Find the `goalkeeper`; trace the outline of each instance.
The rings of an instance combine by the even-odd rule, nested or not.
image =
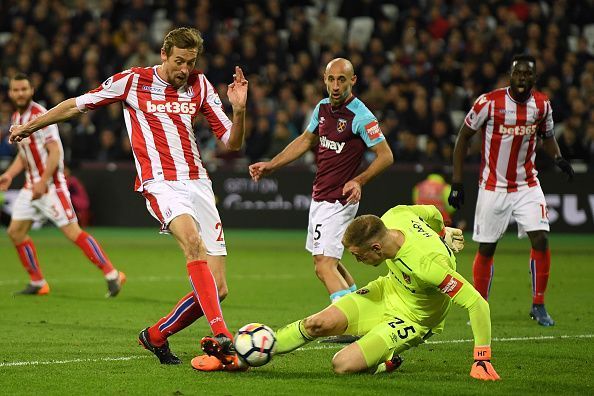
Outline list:
[[[454,254],[464,248],[464,239],[461,230],[444,227],[442,216],[434,206],[428,205],[396,206],[385,213],[381,219],[372,215],[366,215],[355,218],[348,227],[343,238],[343,244],[358,261],[368,265],[377,266],[386,261],[389,271],[387,275],[379,278],[353,293],[344,297],[318,313],[284,327],[277,331],[277,353],[287,353],[318,337],[346,334],[363,336],[359,340],[340,350],[332,359],[333,368],[336,373],[370,372],[377,373],[395,370],[401,363],[400,353],[412,347],[417,346],[433,335],[441,332],[452,301],[468,310],[474,336],[474,361],[470,373],[472,377],[483,380],[496,380],[500,379],[490,362],[491,356],[491,329],[489,305],[465,278],[456,272],[456,260]]]

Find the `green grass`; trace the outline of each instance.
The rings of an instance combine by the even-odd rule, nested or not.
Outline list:
[[[593,377],[590,367],[594,354],[592,292],[594,244],[592,235],[551,235],[552,273],[546,304],[558,325],[544,329],[528,319],[530,303],[530,281],[528,273],[529,242],[509,234],[499,243],[491,299],[493,336],[502,340],[493,342],[494,364],[504,381],[485,384],[468,376],[472,358],[472,342],[452,342],[472,339],[466,312],[456,306],[452,309],[443,333],[432,338],[431,343],[406,352],[404,365],[398,373],[378,376],[364,375],[338,376],[332,373],[330,361],[339,346],[314,343],[288,355],[276,357],[269,365],[243,373],[200,373],[192,370],[188,362],[198,351],[198,340],[210,331],[203,319],[170,339],[172,348],[184,361],[183,365],[172,367],[161,366],[153,356],[135,343],[138,332],[165,314],[189,288],[182,255],[172,238],[160,236],[148,229],[90,229],[116,265],[126,272],[129,280],[120,296],[112,300],[103,298],[106,288],[101,275],[57,230],[49,228],[33,233],[42,267],[52,289],[51,295],[41,297],[12,297],[12,292],[23,287],[27,279],[7,238],[0,238],[0,393],[4,395],[21,394],[63,395],[67,394],[210,395],[264,394],[268,395],[419,394],[594,394]],[[275,328],[319,310],[327,304],[327,294],[314,274],[310,256],[304,250],[304,232],[284,231],[265,232],[227,230],[228,252],[227,271],[230,295],[223,305],[226,321],[233,330],[251,321],[260,321]],[[348,257],[345,261],[360,286],[384,273],[385,269],[365,268]],[[469,279],[476,245],[470,241],[459,260],[459,271]]]

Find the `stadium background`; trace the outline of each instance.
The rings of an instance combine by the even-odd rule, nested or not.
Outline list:
[[[156,0],[106,1],[1,1],[0,5],[0,170],[9,166],[15,148],[7,143],[11,106],[6,94],[9,77],[18,71],[29,73],[36,89],[35,100],[50,108],[64,99],[93,89],[113,73],[135,65],[144,66],[160,63],[158,53],[164,34],[174,26],[196,26],[204,35],[206,52],[199,65],[219,91],[226,106],[225,92],[235,64],[242,66],[250,82],[246,145],[240,153],[227,153],[210,132],[203,119],[196,128],[202,155],[213,180],[226,227],[270,227],[299,228],[304,226],[313,171],[313,153],[258,186],[248,181],[247,164],[274,156],[304,129],[314,106],[326,93],[320,76],[327,61],[338,55],[352,59],[358,78],[354,91],[376,115],[396,158],[393,168],[365,187],[361,211],[380,212],[395,203],[410,203],[412,186],[429,172],[439,172],[449,177],[453,143],[463,117],[478,94],[506,85],[511,55],[524,51],[538,58],[539,86],[552,100],[557,138],[564,157],[570,159],[578,174],[576,183],[568,186],[545,153],[537,153],[537,163],[550,206],[558,212],[553,231],[594,231],[594,201],[590,188],[594,166],[594,8],[589,1],[488,1],[475,3],[456,0],[448,1],[217,1]],[[128,140],[119,103],[59,125],[68,164],[91,193],[91,225],[140,226],[153,225],[141,199],[131,191],[134,170]],[[481,143],[477,135],[466,163],[466,185],[471,197],[458,217],[471,221]],[[121,209],[114,212],[114,202],[122,202]],[[13,193],[5,196],[8,207]],[[391,197],[376,192],[392,191]]]

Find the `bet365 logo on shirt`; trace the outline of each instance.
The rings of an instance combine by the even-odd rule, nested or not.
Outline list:
[[[197,103],[189,102],[185,102],[153,101],[146,101],[146,107],[145,111],[149,113],[162,113],[185,114],[192,115],[196,114],[197,110]]]

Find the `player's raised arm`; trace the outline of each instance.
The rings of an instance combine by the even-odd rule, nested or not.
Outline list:
[[[301,156],[315,145],[318,139],[316,135],[306,130],[300,136],[296,138],[290,143],[278,154],[270,161],[266,162],[261,162],[255,163],[249,166],[250,175],[254,181],[258,181],[262,177],[295,160]]]
[[[73,118],[81,113],[76,104],[75,98],[70,98],[58,104],[47,112],[23,125],[13,125],[10,129],[10,133],[9,141],[12,143],[19,142],[41,128]]]
[[[231,132],[228,140],[226,144],[227,149],[236,151],[240,150],[243,145],[245,133],[245,117],[248,88],[248,82],[245,78],[242,69],[236,65],[235,69],[234,80],[228,87],[227,95],[232,106],[233,110],[233,115]]]

